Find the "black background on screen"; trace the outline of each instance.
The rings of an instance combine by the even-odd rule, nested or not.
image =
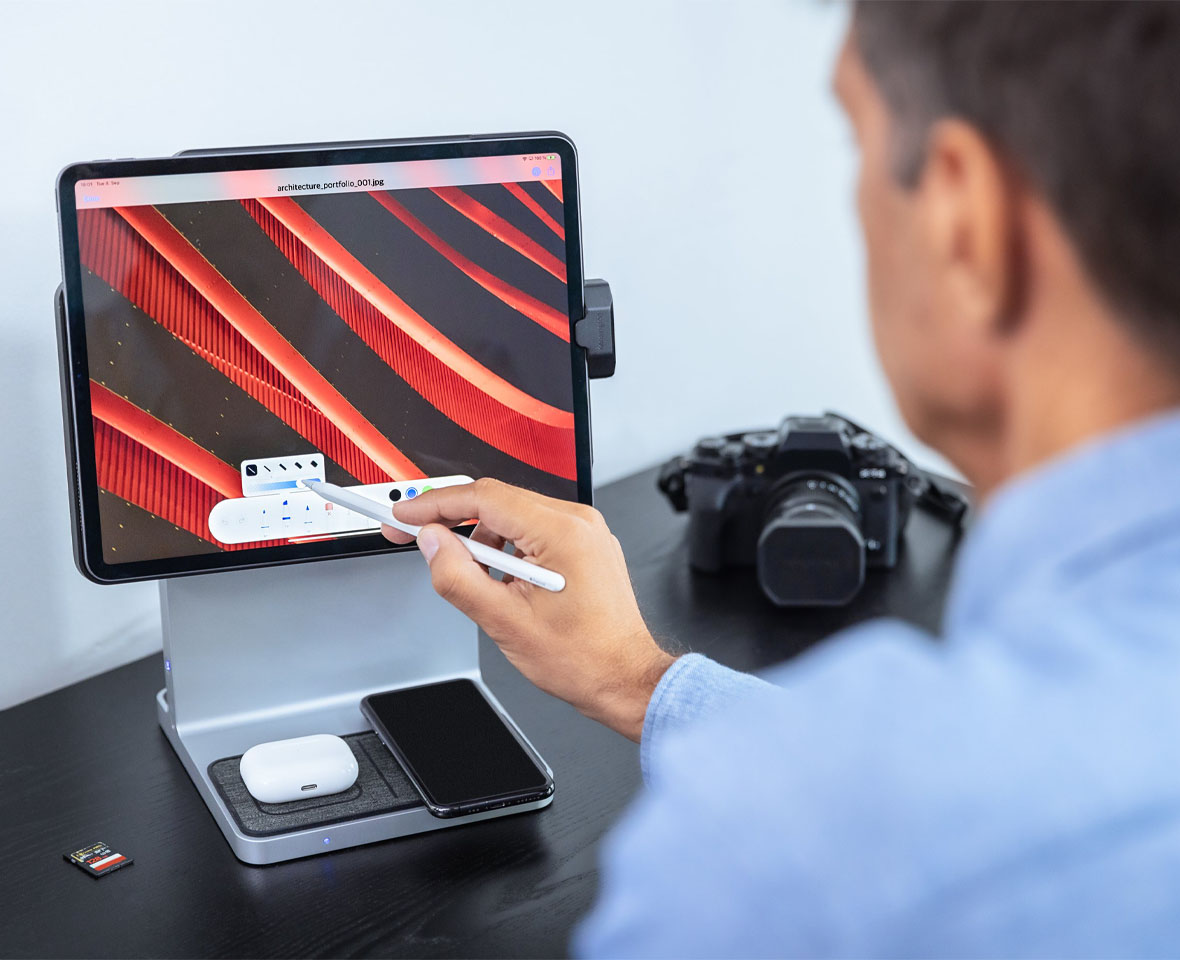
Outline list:
[[[542,791],[548,782],[544,773],[530,757],[472,681],[465,679],[379,694],[367,698],[369,709],[399,751],[431,802],[444,806],[529,791]]]

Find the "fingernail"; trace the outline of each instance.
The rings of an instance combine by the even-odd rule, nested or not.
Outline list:
[[[436,532],[429,529],[425,529],[417,536],[417,542],[421,552],[429,565],[440,546],[440,541]]]

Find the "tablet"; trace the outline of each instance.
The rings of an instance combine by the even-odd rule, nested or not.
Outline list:
[[[160,159],[95,161],[68,166],[57,180],[64,298],[59,320],[67,443],[72,474],[76,561],[86,577],[108,583],[396,550],[371,522],[301,490],[299,479],[324,479],[386,502],[487,475],[563,499],[591,501],[586,356],[573,342],[573,321],[584,315],[575,148],[561,133],[540,133],[203,152]]]

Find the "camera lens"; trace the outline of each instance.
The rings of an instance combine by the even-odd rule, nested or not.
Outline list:
[[[402,494],[401,490],[395,487],[390,490],[388,495],[390,500],[394,502],[398,501],[402,498]]]
[[[771,497],[762,530],[757,543],[757,569],[759,582],[766,596],[778,606],[845,604],[856,594],[863,584],[865,567],[865,547],[859,524],[859,498],[855,489],[847,480],[834,474],[816,473],[791,478]]]

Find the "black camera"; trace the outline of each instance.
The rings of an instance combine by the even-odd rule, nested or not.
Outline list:
[[[690,510],[689,538],[690,562],[697,569],[714,573],[728,566],[756,566],[759,584],[767,597],[778,606],[837,605],[850,601],[863,585],[866,567],[893,568],[897,562],[902,534],[913,504],[921,504],[960,526],[968,504],[958,493],[940,486],[891,445],[846,418],[830,412],[818,417],[788,416],[777,429],[703,438],[688,457],[676,457],[662,467],[657,484],[677,511]]]

